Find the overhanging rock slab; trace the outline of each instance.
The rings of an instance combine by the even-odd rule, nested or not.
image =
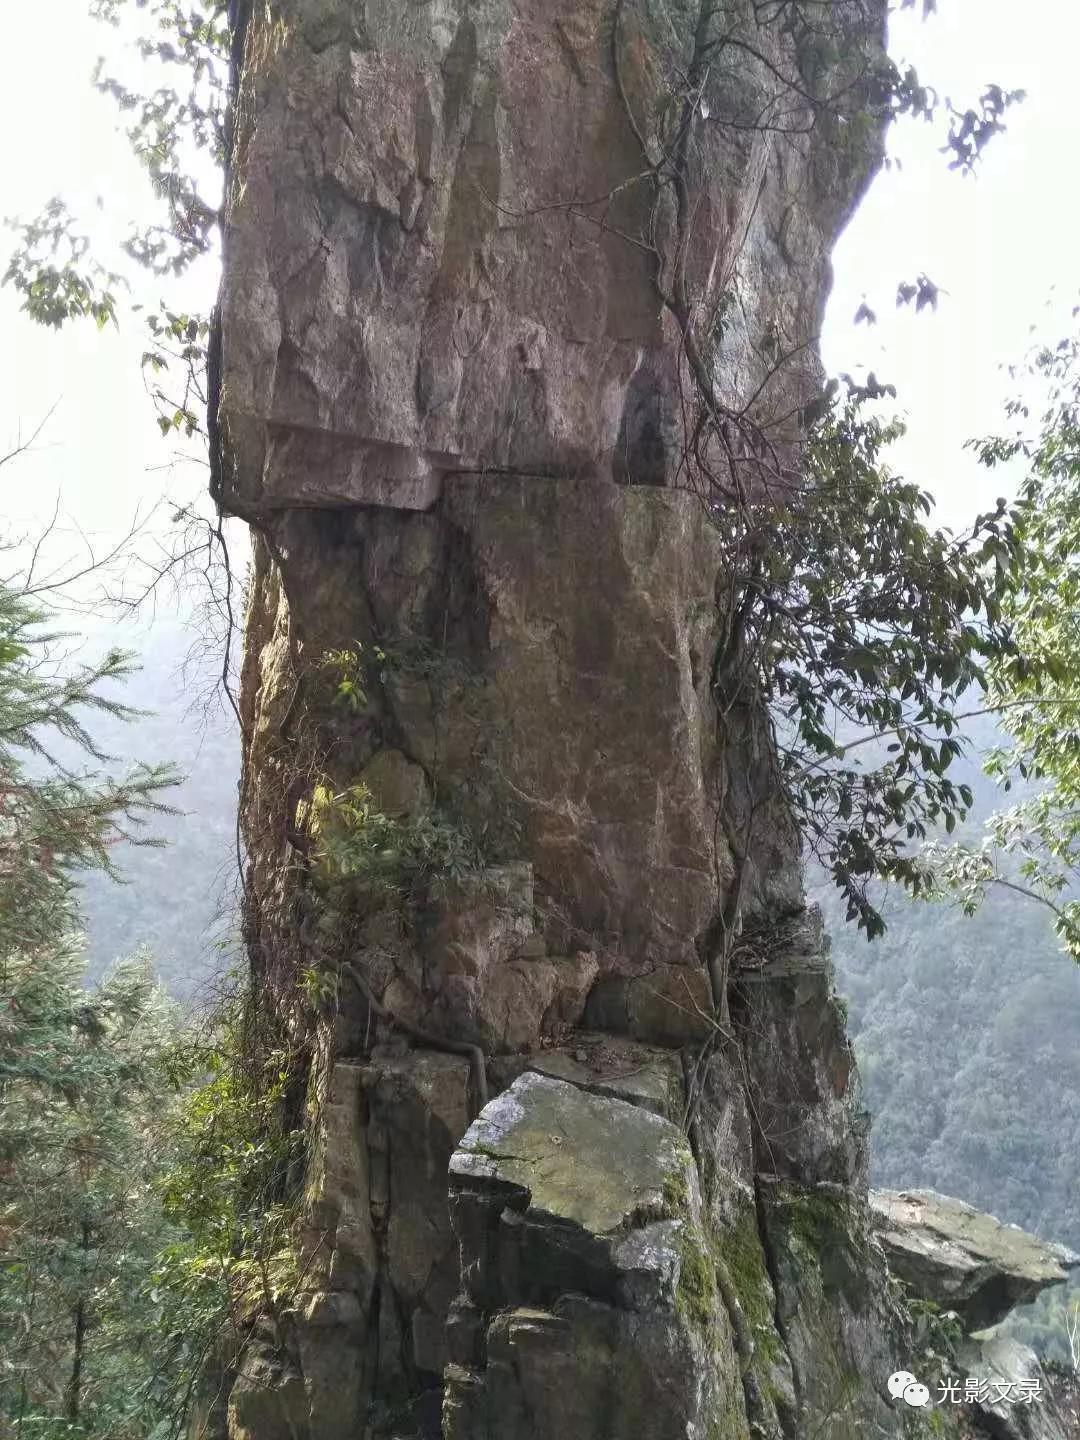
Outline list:
[[[969,1332],[988,1328],[1002,1319],[1014,1306],[1034,1299],[1043,1289],[1067,1280],[1069,1271],[1080,1264],[1080,1257],[1061,1245],[1045,1242],[1014,1225],[1007,1225],[959,1200],[926,1189],[906,1191],[874,1190],[870,1195],[874,1225],[893,1272],[919,1296],[956,1312]]]

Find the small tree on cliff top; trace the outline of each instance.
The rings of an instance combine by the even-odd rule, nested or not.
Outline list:
[[[720,0],[703,18],[692,63],[655,129],[628,115],[642,148],[642,172],[627,183],[651,186],[658,206],[670,200],[677,220],[670,254],[655,248],[654,230],[634,240],[656,254],[659,297],[678,327],[692,385],[690,435],[681,481],[699,493],[715,518],[729,553],[729,583],[713,683],[721,717],[746,700],[748,677],[773,706],[762,741],[779,752],[777,779],[788,795],[806,840],[847,897],[849,915],[872,936],[882,929],[873,886],[887,879],[922,885],[909,848],[934,824],[955,825],[971,798],[945,774],[961,743],[956,734],[957,704],[967,689],[985,684],[985,661],[1008,641],[998,606],[1002,566],[1017,538],[1004,508],[977,520],[966,537],[944,536],[928,525],[930,497],[888,473],[882,455],[897,429],[865,417],[858,403],[887,393],[875,382],[830,395],[803,422],[811,432],[806,461],[790,465],[775,439],[773,422],[794,419],[767,415],[768,386],[796,357],[776,354],[763,386],[745,406],[726,403],[714,385],[708,356],[723,327],[723,307],[704,316],[688,285],[679,230],[697,126],[706,123],[738,133],[757,127],[795,142],[811,128],[828,125],[875,158],[881,121],[901,117],[944,118],[943,146],[954,169],[970,170],[1017,96],[990,85],[975,106],[956,107],[879,53],[864,54],[857,39],[868,23],[863,0]],[[125,257],[168,280],[211,249],[222,212],[201,176],[221,176],[230,148],[229,69],[235,82],[249,6],[242,0],[139,0],[137,44],[144,58],[162,68],[160,87],[136,90],[99,66],[95,82],[131,117],[128,133],[163,207],[161,223],[128,237]],[[19,244],[5,274],[33,317],[51,326],[88,315],[101,324],[118,319],[122,264],[95,257],[59,200],[38,219],[18,227]],[[150,319],[145,361],[162,430],[204,434],[214,429],[213,329],[209,317],[181,313],[164,304]],[[743,73],[740,111],[706,116],[700,102],[706,75],[719,66]],[[92,13],[116,27],[131,21],[131,0],[89,0]],[[924,275],[899,287],[898,303],[933,304],[934,286]],[[619,68],[619,30],[627,0],[612,8],[614,79],[626,104]],[[751,840],[742,821],[727,836],[739,867]],[[724,929],[737,930],[740,884]],[[795,61],[776,62],[774,42],[782,42]]]

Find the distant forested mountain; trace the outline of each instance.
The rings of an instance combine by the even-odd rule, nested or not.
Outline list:
[[[1045,908],[1001,889],[990,896],[981,911],[969,919],[953,906],[912,902],[900,893],[886,900],[887,935],[871,945],[844,920],[839,898],[818,876],[810,886],[825,913],[873,1126],[871,1148],[872,1182],[890,1188],[928,1186],[957,1196],[1008,1221],[1080,1250],[1080,969],[1059,951]],[[967,833],[977,833],[979,817],[1013,802],[982,774],[976,752],[1000,742],[992,722],[984,718],[971,724],[972,752],[953,763],[954,778],[972,785],[977,806]],[[1063,1359],[1061,1323],[1050,1324],[1069,1296],[1050,1291],[1039,1304],[1019,1313],[1009,1326]]]
[[[187,779],[169,798],[183,813],[162,817],[149,828],[168,842],[164,849],[125,847],[115,857],[125,883],[118,884],[97,872],[88,875],[83,888],[90,978],[96,978],[112,960],[142,947],[151,951],[157,971],[178,998],[197,1001],[223,966],[233,927],[236,871],[235,831],[239,746],[234,719],[216,703],[205,704],[212,682],[204,667],[188,656],[197,635],[178,620],[158,619],[149,630],[92,626],[81,649],[88,659],[110,645],[139,651],[141,669],[116,696],[148,713],[130,724],[84,715],[98,745],[117,759],[107,768],[117,770],[135,761],[176,763]]]

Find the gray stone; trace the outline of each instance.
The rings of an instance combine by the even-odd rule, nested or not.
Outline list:
[[[371,793],[375,808],[387,816],[398,819],[405,819],[424,813],[430,806],[430,789],[423,768],[409,760],[398,749],[379,750],[360,773],[360,781]]]
[[[205,1359],[192,1394],[185,1432],[186,1440],[229,1440],[229,1399],[242,1349],[242,1338],[228,1327],[212,1345]]]
[[[712,1046],[703,1054],[700,1046],[684,1052],[687,1091],[692,1105],[692,1124],[705,1201],[717,1224],[737,1223],[745,1194],[752,1193],[755,1171],[753,1126],[747,1092],[747,1076],[741,1052],[733,1043],[718,1043]]]
[[[457,1246],[450,1225],[445,1178],[451,1153],[469,1124],[472,1080],[469,1060],[456,1055],[405,1050],[377,1052],[368,1066],[335,1064],[324,1097],[305,1210],[306,1292],[296,1300],[291,1351],[300,1368],[278,1372],[267,1352],[234,1389],[236,1412],[230,1433],[260,1440],[263,1426],[296,1422],[301,1412],[313,1440],[353,1440],[377,1395],[382,1403],[410,1401],[420,1376],[433,1387],[447,1360],[445,1317],[458,1288]],[[367,1338],[376,1326],[383,1340],[376,1351]],[[266,1397],[253,1396],[260,1387],[269,1389]]]
[[[592,1093],[615,1098],[640,1106],[676,1124],[681,1124],[685,1100],[682,1070],[678,1057],[669,1050],[641,1045],[625,1039],[580,1031],[575,1034],[572,1047],[542,1051],[530,1059],[527,1067],[568,1082]]]
[[[741,1440],[775,1435],[832,1440],[832,1384],[876,1375],[889,1344],[874,1282],[860,1298],[849,1270],[799,1242],[790,1198],[754,1197],[755,1168],[801,1183],[862,1180],[861,1118],[842,1020],[816,949],[788,935],[784,962],[744,947],[734,971],[741,1055],[705,1058],[696,1127],[701,1177],[681,1130],[680,1049],[718,1040],[702,952],[736,876],[728,835],[754,820],[744,897],[747,923],[796,911],[802,902],[798,833],[747,715],[728,713],[722,748],[711,681],[728,585],[724,546],[702,497],[685,489],[687,337],[663,299],[677,217],[650,183],[676,97],[721,22],[726,62],[703,66],[685,186],[692,225],[680,250],[694,307],[714,316],[707,363],[722,402],[765,423],[786,465],[799,456],[799,409],[820,390],[819,333],[832,243],[882,152],[874,122],[857,145],[834,123],[731,130],[717,116],[761,113],[762,91],[808,62],[792,29],[736,2],[707,12],[689,0],[278,0],[247,7],[224,216],[220,406],[222,505],[257,529],[241,701],[245,742],[246,938],[268,1003],[292,1018],[294,979],[323,947],[351,963],[393,1018],[488,1052],[493,1086],[530,1065],[467,1131],[473,1087],[466,1057],[412,1049],[347,986],[336,1019],[317,1022],[315,1127],[303,1235],[310,1271],[295,1323],[299,1373],[253,1347],[230,1400],[232,1439],[342,1440],[394,1426],[431,1431],[444,1366],[446,1440]],[[488,880],[456,889],[441,875],[390,900],[328,893],[304,862],[302,814],[316,779],[337,791],[364,780],[388,813],[451,819],[483,843]],[[327,702],[317,657],[359,643],[397,656],[355,714]],[[885,0],[854,0],[829,85],[837,91],[883,49]],[[742,1376],[718,1281],[730,1270],[756,1349]],[[863,1256],[865,1217],[853,1197],[834,1212],[836,1254]],[[615,1060],[653,1046],[638,1076]],[[879,1426],[877,1409],[861,1400],[852,1414]]]
[[[805,1186],[823,1182],[860,1187],[866,1184],[868,1115],[864,1112],[853,1049],[847,1036],[844,1013],[835,995],[832,968],[825,950],[818,916],[811,912],[791,919],[775,932],[763,931],[744,944],[732,987],[732,1021],[745,1055],[757,1170],[763,1173],[783,1177]]]
[[[307,1425],[313,1440],[352,1440],[365,1412],[374,1378],[364,1340],[371,1317],[369,1312],[360,1308],[355,1296],[337,1293],[312,1298],[302,1319],[296,1324],[292,1348],[303,1377]],[[257,1425],[254,1434],[262,1435]]]
[[[703,1053],[701,1046],[684,1052],[690,1121],[702,1187],[705,1216],[718,1264],[722,1266],[743,1318],[750,1353],[746,1380],[748,1413],[753,1417],[757,1439],[797,1433],[797,1408],[791,1362],[776,1322],[776,1297],[759,1228],[755,1190],[753,1138],[742,1058],[734,1044],[720,1042]]]
[[[372,1065],[365,1082],[368,1102],[367,1143],[374,1177],[379,1176],[378,1188],[373,1184],[373,1211],[382,1231],[385,1257],[382,1302],[384,1311],[392,1304],[408,1329],[403,1339],[408,1354],[410,1337],[422,1340],[419,1350],[411,1353],[403,1380],[416,1368],[437,1376],[446,1360],[443,1330],[447,1310],[458,1288],[457,1250],[451,1228],[444,1178],[449,1160],[470,1119],[471,1079],[469,1060],[458,1056],[416,1051]],[[391,1369],[397,1365],[392,1353],[384,1359]]]
[[[469,1310],[488,1319],[480,1360],[448,1368],[443,1433],[450,1440],[488,1436],[611,1440],[725,1437],[749,1440],[728,1318],[718,1297],[702,1216],[695,1164],[680,1130],[648,1110],[530,1071],[489,1104],[467,1133],[451,1162],[451,1208],[461,1247],[462,1278]]]
[[[793,1436],[828,1435],[831,1440],[859,1440],[867,1434],[898,1437],[905,1433],[905,1414],[893,1405],[886,1386],[889,1375],[904,1367],[906,1317],[891,1293],[884,1256],[873,1237],[864,1193],[848,1187],[824,1183],[806,1187],[763,1177],[757,1182],[762,1234],[776,1301],[776,1323],[791,1363],[796,1403]]]
[[[606,976],[589,997],[586,1015],[591,1027],[625,1034],[647,1043],[677,1047],[707,1038],[713,1033],[712,1000],[708,975],[701,965],[659,965],[641,976]]]
[[[969,1407],[993,1440],[1076,1440],[1076,1420],[1062,1407],[1036,1354],[1018,1341],[1003,1336],[968,1342],[957,1356],[961,1380],[973,1378],[990,1386],[984,1397]],[[1035,1382],[1038,1395],[1026,1402],[1020,1399],[1019,1382]]]
[[[599,967],[595,955],[585,950],[566,956],[551,956],[533,929],[532,871],[528,866],[508,865],[486,869],[471,890],[457,890],[429,904],[421,927],[415,964],[398,963],[381,997],[391,1013],[432,1032],[476,1044],[489,1054],[513,1053],[560,1038],[579,1022]]]
[[[452,673],[435,691],[423,679],[386,685],[381,722],[430,776],[437,794],[501,857],[528,855],[532,870],[529,916],[482,902],[450,908],[413,939],[416,956],[394,961],[413,993],[397,997],[407,1017],[452,1034],[479,1014],[488,965],[515,958],[538,927],[555,956],[591,953],[616,990],[588,1024],[674,1047],[709,1033],[711,998],[697,949],[733,868],[712,814],[717,756],[715,711],[708,691],[709,659],[716,642],[715,576],[721,561],[719,542],[696,497],[682,492],[567,481],[457,476],[431,515],[405,517],[387,509],[334,517],[335,571],[325,570],[328,521],[316,512],[291,512],[273,524],[279,549],[288,556],[293,627],[329,648],[409,633],[439,648],[445,614],[456,614],[463,630]],[[288,828],[278,754],[271,748],[246,797],[251,832],[268,838]],[[761,844],[775,847],[786,834],[787,860],[757,867],[790,908],[800,896],[796,841],[778,803],[760,825]],[[259,696],[268,716],[283,714],[296,683],[285,656],[280,669],[262,675]],[[289,931],[291,914],[269,862],[256,873],[266,912]],[[342,757],[331,782],[342,788],[355,779]],[[618,736],[618,765],[611,764],[612,736]]]
[[[668,1218],[678,1197],[686,1206],[697,1193],[697,1178],[690,1150],[677,1128],[642,1108],[592,1094],[535,1071],[527,1071],[490,1103],[466,1133],[450,1162],[451,1209],[461,1245],[462,1277],[470,1299],[490,1310],[505,1302],[542,1303],[575,1285],[594,1294],[612,1297],[620,1274],[613,1253],[629,1229]],[[513,1296],[505,1292],[508,1268],[520,1273],[512,1277]],[[521,1256],[510,1264],[504,1251],[517,1249]]]
[[[692,63],[699,16],[685,1],[620,8],[615,35],[609,0],[576,0],[553,11],[530,0],[501,0],[478,11],[459,0],[409,11],[379,4],[358,12],[343,0],[283,0],[269,14],[256,7],[249,23],[232,186],[226,209],[222,413],[234,459],[229,499],[238,508],[371,503],[421,509],[436,499],[442,474],[462,470],[574,475],[656,484],[674,479],[681,450],[677,324],[662,306],[651,253],[636,238],[648,231],[653,201],[636,124],[655,148],[659,126]],[[826,250],[881,151],[873,134],[864,152],[832,142],[824,122],[806,135],[728,133],[702,122],[695,127],[690,203],[700,219],[686,246],[687,280],[707,313],[735,294],[715,357],[732,404],[747,403],[768,371],[760,337],[777,336],[787,348],[814,332],[827,280]],[[701,103],[714,113],[759,109],[745,88],[764,83],[743,51],[743,74],[708,68]],[[796,349],[781,394],[767,396],[779,415],[807,401],[819,378],[816,355]],[[786,34],[744,22],[774,74],[798,69],[799,58]],[[846,42],[853,56],[879,43],[877,9]]]
[[[228,1432],[231,1440],[307,1440],[310,1434],[308,1401],[302,1377],[294,1367],[279,1360],[268,1347],[256,1343],[249,1346],[241,1362],[238,1376],[232,1386],[228,1402]]]
[[[1080,1257],[1062,1246],[1041,1240],[1018,1227],[1005,1224],[959,1200],[928,1190],[894,1191],[876,1190],[869,1192],[873,1221],[893,1272],[919,1297],[956,1312],[968,1332],[989,1328],[1002,1319],[1015,1306],[1034,1299],[1043,1289],[1065,1282],[1069,1271],[1080,1265]]]
[[[351,1290],[367,1304],[377,1266],[376,1245],[371,1223],[368,1158],[362,1125],[363,1087],[366,1073],[362,1066],[340,1062],[332,1067],[322,1103],[322,1120],[309,1170],[305,1209],[304,1243],[310,1258],[308,1273],[312,1289],[320,1283],[325,1290]]]
[[[749,1440],[733,1366],[729,1365],[723,1389],[716,1384],[717,1356],[674,1316],[662,1324],[656,1316],[615,1309],[582,1296],[565,1295],[548,1310],[520,1306],[495,1316],[488,1330],[486,1364],[483,1369],[449,1368],[443,1414],[445,1440],[630,1440],[729,1440]]]

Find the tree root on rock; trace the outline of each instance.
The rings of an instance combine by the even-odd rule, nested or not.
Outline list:
[[[374,1014],[381,1020],[427,1048],[442,1052],[463,1055],[470,1060],[473,1081],[478,1102],[477,1113],[487,1105],[489,1097],[486,1069],[486,1057],[479,1046],[463,1041],[458,1041],[433,1034],[395,1015],[378,1001],[366,980],[354,966],[346,962],[341,964],[340,969],[359,989]]]

